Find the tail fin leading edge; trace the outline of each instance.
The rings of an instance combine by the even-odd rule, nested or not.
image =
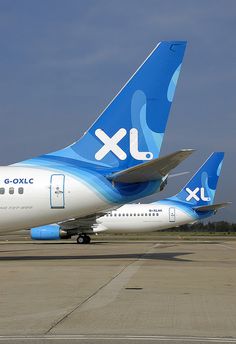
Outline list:
[[[168,199],[173,200],[184,202],[194,207],[199,206],[205,206],[212,205],[214,200],[215,193],[224,157],[224,152],[216,152],[211,154],[207,160],[179,193],[173,197]]]
[[[66,158],[89,163],[110,168],[117,171],[137,165],[145,161],[154,159],[159,156],[161,146],[180,70],[186,45],[185,41],[160,42],[153,51],[138,69],[91,127],[87,131],[82,138],[67,148],[42,156],[48,159],[51,157],[58,160]]]

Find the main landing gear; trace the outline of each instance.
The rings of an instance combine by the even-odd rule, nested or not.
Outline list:
[[[77,238],[77,243],[80,244],[89,244],[91,240],[90,236],[84,234],[80,234]]]

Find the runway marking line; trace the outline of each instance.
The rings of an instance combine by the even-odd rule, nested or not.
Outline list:
[[[218,244],[216,245],[221,246],[225,248],[235,250],[236,248],[232,247],[228,245],[222,244]]]
[[[19,341],[49,340],[64,340],[62,341],[69,340],[92,340],[99,341],[104,340],[102,341],[109,340],[122,340],[129,341],[138,340],[155,341],[159,340],[160,341],[165,341],[192,342],[196,342],[219,343],[236,343],[236,338],[226,337],[196,337],[174,336],[165,336],[151,335],[147,336],[143,335],[138,336],[126,335],[114,336],[116,335],[56,335],[39,335],[37,336],[0,336],[0,341],[4,341],[8,340]]]

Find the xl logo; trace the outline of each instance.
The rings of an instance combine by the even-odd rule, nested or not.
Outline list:
[[[186,201],[190,201],[193,197],[196,201],[199,201],[201,199],[203,201],[210,201],[210,197],[206,197],[205,194],[205,190],[202,186],[201,188],[198,187],[193,190],[193,191],[188,188],[186,188],[186,191],[190,194],[186,197]],[[198,193],[200,190],[200,196],[199,198]]]
[[[96,160],[100,160],[104,158],[109,152],[113,152],[120,160],[124,160],[127,158],[127,154],[120,148],[118,144],[127,134],[127,130],[121,127],[111,138],[101,129],[97,129],[94,134],[102,141],[104,145],[95,155]],[[137,160],[151,160],[153,157],[153,153],[149,152],[140,152],[138,148],[138,131],[136,128],[132,128],[129,132],[129,147],[130,153],[133,158]]]

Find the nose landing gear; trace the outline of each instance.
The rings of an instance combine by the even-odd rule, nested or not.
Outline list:
[[[90,236],[89,236],[85,234],[80,234],[77,238],[77,244],[89,244],[91,240]]]

